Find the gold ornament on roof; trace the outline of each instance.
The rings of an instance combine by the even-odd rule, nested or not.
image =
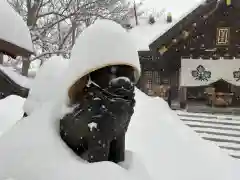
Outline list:
[[[218,45],[227,45],[229,44],[230,36],[230,28],[228,27],[220,27],[222,28],[217,28],[217,32],[216,43]]]
[[[159,50],[160,54],[162,55],[168,50],[166,46],[162,46]]]

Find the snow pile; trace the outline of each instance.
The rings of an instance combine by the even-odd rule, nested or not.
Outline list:
[[[171,180],[210,180],[214,179],[221,180],[237,180],[240,176],[239,167],[240,169],[240,163],[236,160],[221,151],[221,149],[212,143],[202,139],[191,129],[180,121],[176,113],[169,108],[166,102],[159,98],[150,98],[138,91],[136,93],[137,97],[136,110],[131,122],[127,135],[127,148],[139,154],[153,179],[154,180],[164,179]]]
[[[66,180],[64,179],[76,180],[80,178],[88,180],[102,179],[107,180],[127,180],[131,179],[138,180],[149,180],[148,170],[152,180],[166,179],[169,180],[193,180],[210,180],[214,179],[223,180],[238,180],[240,174],[237,172],[240,166],[236,161],[220,151],[218,147],[201,139],[191,129],[184,125],[178,119],[175,113],[170,110],[166,102],[159,98],[149,98],[137,89],[136,94],[137,103],[135,113],[130,126],[127,137],[127,148],[133,150],[134,153],[128,151],[126,155],[126,161],[119,166],[110,162],[95,163],[90,165],[74,155],[61,141],[54,127],[56,124],[52,122],[53,116],[51,108],[53,107],[51,103],[46,103],[39,111],[35,112],[29,117],[16,124],[11,130],[4,134],[0,140],[0,179],[5,178],[10,178],[22,180],[31,180],[37,177],[41,180]]]
[[[35,179],[44,180],[80,180],[78,179],[91,180],[101,179],[108,180],[149,180],[148,175],[143,165],[139,162],[138,158],[130,153],[127,154],[127,161],[120,166],[110,162],[105,162],[90,164],[82,160],[74,154],[72,152],[62,141],[56,129],[56,123],[51,120],[55,118],[51,114],[53,105],[50,103],[45,103],[38,111],[34,111],[30,116],[22,120],[14,126],[8,132],[4,133],[0,139],[0,179],[4,179],[9,178],[21,180],[31,180]]]
[[[31,83],[31,79],[27,78],[28,77],[23,76],[18,73],[11,67],[7,67],[0,65],[0,70],[3,72],[12,80],[17,84],[21,86],[21,87],[30,88]]]
[[[0,22],[1,26],[0,31],[0,39],[1,39],[16,45],[29,51],[29,52],[33,52],[33,47],[29,29],[28,28],[21,16],[8,4],[7,0],[0,0]]]
[[[23,114],[23,109],[22,109],[25,99],[18,96],[12,95],[10,96],[9,96],[4,99],[0,100],[0,136],[5,132],[11,128],[16,122],[22,118]]]
[[[28,97],[24,105],[24,112],[25,112],[29,115],[34,111],[32,110],[39,108],[43,103],[44,102],[51,101],[56,97],[58,89],[57,88],[59,84],[62,80],[61,77],[66,69],[68,65],[68,60],[65,59],[61,56],[52,56],[49,60],[45,61],[37,73],[36,76],[32,82],[32,88],[30,89]]]
[[[35,77],[37,73],[41,66],[41,61],[42,60],[39,59],[35,60],[30,63],[30,66],[28,72],[28,77],[33,78]]]

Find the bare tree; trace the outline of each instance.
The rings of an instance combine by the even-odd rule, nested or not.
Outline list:
[[[35,52],[33,56],[29,59],[24,59],[21,61],[16,61],[22,63],[22,74],[27,76],[30,63],[38,58],[43,62],[47,58],[54,54],[61,55],[69,57],[69,53],[75,42],[76,38],[83,30],[94,22],[98,18],[110,19],[120,23],[125,23],[132,13],[130,6],[132,5],[122,0],[8,0],[12,6],[23,18],[26,22],[30,30]]]

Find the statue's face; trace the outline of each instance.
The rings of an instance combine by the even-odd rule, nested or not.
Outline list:
[[[90,77],[92,82],[103,90],[105,90],[113,95],[126,100],[132,101],[134,97],[134,84],[133,82],[135,81],[134,76],[134,71],[131,67],[121,65],[123,66],[112,66],[103,68],[94,72],[90,74]]]
[[[113,66],[107,67],[97,70],[93,72],[89,75],[92,82],[103,90],[105,90],[120,97],[126,97],[126,93],[128,94],[132,94],[131,100],[133,98],[134,98],[133,92],[135,79],[133,67],[122,65],[120,66]],[[70,88],[68,94],[72,105],[73,104],[74,104],[81,101],[82,97],[84,93],[83,90],[86,85],[88,81],[89,76],[85,76],[85,77],[80,79]],[[129,93],[126,92],[128,91]]]
[[[97,84],[102,88],[104,89],[109,87],[109,84],[112,80],[121,79],[121,78],[129,81],[133,83],[135,81],[134,76],[134,71],[132,67],[124,65],[119,65],[117,66],[111,66],[103,68],[93,72],[90,74],[91,80]]]

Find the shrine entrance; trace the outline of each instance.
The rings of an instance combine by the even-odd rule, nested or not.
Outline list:
[[[190,59],[183,59],[181,63],[180,78],[180,84],[179,86],[180,90],[179,97],[182,108],[187,104],[195,102],[214,107],[231,107],[235,106],[240,107],[240,73],[239,66],[240,68],[240,60],[212,60]]]

